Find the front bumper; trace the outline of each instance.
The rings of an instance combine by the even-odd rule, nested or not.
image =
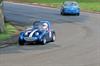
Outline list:
[[[24,37],[24,40],[30,42],[35,41],[33,42],[39,41],[39,38],[37,37]]]

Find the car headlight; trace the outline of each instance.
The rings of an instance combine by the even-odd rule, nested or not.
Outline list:
[[[39,34],[39,32],[35,32],[35,35],[38,36]]]

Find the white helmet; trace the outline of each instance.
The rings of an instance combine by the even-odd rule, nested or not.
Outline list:
[[[47,29],[48,28],[48,24],[47,23],[43,23],[43,29]]]

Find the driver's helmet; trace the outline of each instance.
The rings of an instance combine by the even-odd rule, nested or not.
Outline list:
[[[48,29],[48,24],[47,23],[43,23],[43,29],[49,30]]]

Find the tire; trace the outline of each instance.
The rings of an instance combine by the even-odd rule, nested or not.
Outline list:
[[[47,42],[47,40],[44,36],[42,40],[42,45],[45,45]]]
[[[61,15],[64,15],[63,11],[62,10]]]
[[[80,14],[81,13],[77,13],[76,16],[79,16]]]
[[[51,42],[54,42],[56,39],[56,34],[54,33],[52,34],[52,38]]]
[[[19,39],[18,43],[20,44],[18,45],[24,45],[24,41],[20,39]]]

